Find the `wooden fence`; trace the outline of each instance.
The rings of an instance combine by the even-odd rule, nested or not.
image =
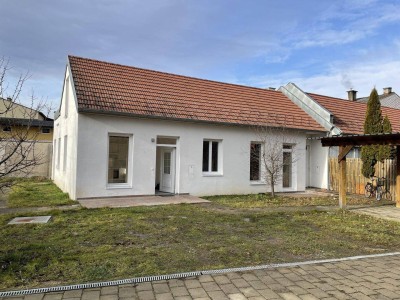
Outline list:
[[[348,193],[359,194],[364,194],[364,187],[366,183],[370,181],[370,179],[365,178],[362,174],[361,170],[362,166],[362,162],[360,158],[347,158],[346,161],[347,190]],[[378,162],[375,167],[375,176],[383,177],[387,178],[390,189],[391,194],[393,199],[395,199],[396,167],[396,160],[386,160],[382,163]],[[329,158],[329,186],[330,190],[338,191],[339,187],[339,166],[337,158]]]

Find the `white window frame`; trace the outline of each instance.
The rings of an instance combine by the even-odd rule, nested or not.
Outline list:
[[[203,146],[204,142],[209,142],[209,148],[208,171],[202,171],[203,176],[207,177],[208,176],[223,176],[223,154],[222,156],[223,150],[223,144],[221,139],[210,139],[206,138],[208,139],[203,139],[202,144],[201,168],[202,170],[203,168]],[[218,144],[218,153],[217,157],[218,157],[217,171],[210,171],[212,169],[212,142],[217,142]]]
[[[60,169],[60,165],[61,149],[61,139],[59,136],[58,140],[57,155],[57,168],[58,170]]]
[[[251,174],[249,173],[249,180],[251,185],[264,185],[266,184],[264,179],[263,176],[263,168],[262,158],[264,151],[264,143],[260,141],[251,141],[250,143],[249,162],[249,172],[250,172],[251,162],[251,145],[254,144],[259,144],[260,146],[259,168],[259,180],[251,180],[250,177]]]
[[[123,189],[132,188],[133,186],[132,182],[133,180],[133,157],[134,153],[133,148],[134,144],[133,139],[133,134],[129,133],[119,133],[109,132],[107,136],[106,171],[106,176],[105,181],[106,185],[106,189]],[[128,137],[129,139],[128,144],[128,148],[127,171],[127,182],[125,183],[110,183],[108,182],[109,162],[109,153],[110,137]]]
[[[290,153],[292,154],[292,158],[290,164],[291,164],[290,173],[290,185],[286,187],[283,186],[283,175],[284,177],[283,170],[282,171],[282,187],[283,189],[287,189],[289,190],[294,188],[294,181],[293,183],[294,177],[294,168],[295,168],[293,160],[293,156],[295,144],[283,144],[282,147],[282,160],[283,158],[283,153]],[[292,147],[289,149],[285,149],[285,145],[286,146]],[[282,167],[283,169],[283,164]]]
[[[64,147],[63,160],[63,171],[65,174],[66,170],[67,162],[68,161],[67,154],[68,150],[67,150],[68,145],[67,140],[68,142],[68,137],[66,134],[64,137],[64,145],[63,149]]]

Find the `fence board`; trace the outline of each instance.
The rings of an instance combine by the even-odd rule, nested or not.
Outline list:
[[[366,183],[370,180],[362,175],[362,162],[360,158],[347,158],[346,161],[347,185],[347,192],[357,194],[364,194],[364,187]],[[390,191],[392,195],[392,199],[395,199],[395,195],[396,187],[395,189],[396,179],[396,160],[386,160],[382,163],[378,162],[375,167],[375,175],[381,177],[386,177],[388,182]],[[337,158],[329,158],[329,164],[328,162],[329,170],[329,186],[330,190],[338,191],[339,185],[339,166]]]

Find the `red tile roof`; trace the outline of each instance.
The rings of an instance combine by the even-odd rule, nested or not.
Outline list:
[[[279,91],[269,90],[206,80],[149,70],[115,64],[89,59],[69,56],[69,60],[78,103],[79,112],[89,111],[107,113],[120,113],[133,116],[210,122],[217,123],[248,125],[260,125],[283,126],[291,128],[321,131],[325,131],[322,127],[301,109]]]
[[[325,96],[316,94],[308,93],[308,95],[328,110],[334,115],[334,124],[346,134],[363,134],[363,128],[367,106],[367,103],[356,102],[343,99]],[[392,132],[400,132],[400,110],[387,107],[381,107],[383,118],[386,114],[392,123]]]

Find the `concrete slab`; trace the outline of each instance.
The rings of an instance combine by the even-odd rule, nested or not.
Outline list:
[[[357,213],[364,214],[388,220],[400,222],[400,208],[397,208],[394,203],[393,205],[389,205],[372,207],[368,207],[353,209],[351,210]]]
[[[24,224],[43,223],[47,223],[51,218],[51,216],[35,216],[33,217],[17,217],[11,220],[8,224],[12,225],[15,224]]]
[[[107,207],[116,208],[142,206],[171,205],[172,204],[188,204],[207,203],[211,201],[203,199],[190,195],[175,195],[166,197],[154,195],[155,196],[143,196],[121,197],[100,198],[80,199],[78,200],[80,204],[84,207],[89,208],[100,208]]]

